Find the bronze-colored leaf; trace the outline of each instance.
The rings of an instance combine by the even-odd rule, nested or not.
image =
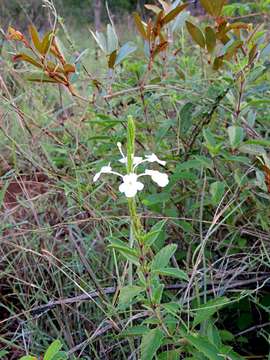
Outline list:
[[[154,55],[156,55],[161,52],[166,50],[167,46],[168,46],[168,42],[166,41],[164,42],[159,44],[155,47],[154,51]]]
[[[58,81],[52,78],[51,78],[48,76],[41,74],[39,75],[33,75],[28,77],[27,80],[33,82],[38,82],[43,83],[41,82],[50,83],[58,83]]]
[[[159,14],[160,11],[162,11],[158,6],[149,4],[146,4],[144,5],[146,9],[150,10],[156,14]]]
[[[236,54],[237,50],[243,45],[243,41],[239,40],[237,40],[233,42],[228,48],[224,56],[224,59],[229,60],[230,60],[233,55]]]
[[[109,56],[108,63],[108,67],[111,69],[115,68],[114,67],[117,55],[117,50],[113,51]]]
[[[41,52],[41,41],[40,41],[38,33],[36,27],[34,25],[30,25],[29,28],[29,33],[31,37],[33,43],[36,49],[40,54]]]
[[[215,10],[213,4],[213,0],[200,0],[200,2],[205,11],[209,14],[213,16],[215,16]]]
[[[212,53],[215,48],[216,44],[216,36],[215,32],[213,28],[209,26],[208,25],[205,29],[205,34],[206,46],[209,53]]]
[[[134,11],[133,16],[135,23],[136,26],[138,31],[142,37],[146,40],[148,39],[147,36],[147,34],[144,26],[140,16],[136,11],[135,13]]]
[[[258,53],[258,47],[256,43],[251,49],[249,53],[249,63],[252,63],[256,57]]]
[[[7,37],[9,40],[13,40],[22,41],[24,38],[23,34],[12,27],[10,26],[9,25],[7,33]]]
[[[162,24],[164,25],[170,22],[176,18],[188,5],[189,4],[183,4],[181,5],[176,7],[165,16],[162,20]]]
[[[186,23],[187,29],[192,38],[201,48],[205,48],[205,46],[206,44],[204,35],[201,30],[197,26],[190,22],[186,21]]]
[[[67,63],[63,66],[63,68],[65,72],[65,73],[69,74],[70,73],[74,73],[76,70],[75,65]]]
[[[223,61],[223,56],[218,56],[220,57],[216,57],[213,64],[213,69],[217,71],[218,69],[222,67],[224,62]]]
[[[52,39],[54,36],[54,35],[53,31],[50,31],[46,33],[43,39],[41,44],[41,48],[40,50],[41,54],[45,55],[49,50],[50,47],[52,43]]]
[[[41,64],[37,61],[28,55],[24,53],[20,53],[22,54],[18,54],[13,57],[13,61],[24,61],[29,63],[39,68],[43,68],[42,64]]]

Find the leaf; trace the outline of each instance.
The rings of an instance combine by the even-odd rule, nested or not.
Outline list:
[[[225,297],[218,297],[220,298],[213,299],[202,305],[197,309],[197,312],[195,317],[193,321],[193,325],[194,327],[198,325],[202,322],[212,317],[216,312],[229,303],[229,299]]]
[[[121,332],[119,336],[125,336],[123,337],[130,336],[141,336],[148,332],[149,329],[145,326],[142,326],[138,325],[140,326],[135,326],[128,328],[125,330]]]
[[[53,360],[54,356],[59,352],[62,347],[62,344],[60,340],[55,340],[48,348],[44,355],[44,360]]]
[[[157,328],[150,330],[146,333],[143,335],[141,344],[140,348],[141,352],[141,360],[152,360],[157,351],[161,345],[163,340],[164,336],[163,332],[158,328]]]
[[[169,350],[171,351],[166,351],[161,353],[161,354],[158,355],[158,360],[179,360],[179,352],[178,352],[175,350]]]
[[[0,350],[0,359],[6,356],[9,352],[5,350]],[[36,358],[33,359],[36,360]]]
[[[28,355],[22,357],[18,360],[38,360],[37,357],[32,356]]]
[[[200,2],[203,7],[207,13],[213,16],[214,16],[215,11],[213,5],[213,0],[200,0]]]
[[[216,35],[214,29],[211,28],[213,27],[207,26],[205,29],[205,34],[206,46],[209,53],[212,53],[215,48],[216,44]]]
[[[219,70],[219,68],[223,66],[224,62],[224,57],[222,56],[218,56],[220,57],[216,57],[213,64],[213,68],[215,71]]]
[[[133,19],[134,17],[135,24],[139,33],[140,33],[143,38],[143,39],[148,40],[148,37],[144,26],[139,14],[136,12],[133,13]]]
[[[162,220],[153,225],[153,226],[149,232],[142,237],[143,241],[146,246],[151,247],[151,246],[157,239],[164,226],[166,222],[166,220]]]
[[[71,73],[75,73],[76,71],[75,65],[67,63],[63,65],[64,72],[68,74]]]
[[[27,79],[28,81],[44,83],[58,83],[58,81],[43,74],[39,74],[41,75],[32,75],[27,77]]]
[[[261,50],[260,54],[260,58],[261,60],[265,60],[265,59],[270,57],[270,43],[269,43]]]
[[[42,41],[40,49],[40,53],[44,55],[47,54],[52,43],[52,39],[54,36],[54,32],[52,31],[50,31],[46,33]]]
[[[210,185],[210,192],[212,197],[212,201],[213,205],[217,205],[221,201],[224,194],[225,188],[225,184],[224,182],[216,181]]]
[[[172,244],[168,245],[163,248],[157,253],[152,261],[151,269],[153,270],[157,270],[161,268],[165,268],[168,264],[171,258],[175,252],[177,248],[177,245],[175,244]]]
[[[244,360],[245,358],[241,356],[234,351],[231,346],[223,345],[219,350],[219,352],[220,354],[225,355],[226,359],[235,360]],[[224,360],[224,356],[223,357]]]
[[[180,112],[181,124],[180,123],[181,133],[184,134],[189,130],[192,125],[192,114],[195,109],[195,105],[191,102],[187,102],[182,108]]]
[[[146,9],[153,11],[155,14],[159,14],[160,12],[161,11],[162,11],[158,6],[149,4],[146,4],[144,5]]]
[[[190,344],[194,347],[200,352],[205,355],[208,359],[213,360],[224,360],[224,357],[217,354],[219,353],[218,349],[205,338],[199,336],[193,335],[187,335],[186,338]]]
[[[116,49],[115,51],[112,52],[109,56],[108,63],[108,67],[111,69],[113,69],[115,64],[117,53]]]
[[[152,299],[154,304],[160,304],[162,297],[164,289],[164,284],[159,284],[161,285],[155,285],[153,288],[152,295]]]
[[[137,286],[133,285],[129,285],[124,287],[123,286],[120,290],[119,301],[119,306],[122,307],[120,308],[129,306],[133,299],[135,297],[145,290],[144,289],[144,288]]]
[[[187,281],[189,280],[187,274],[182,270],[175,268],[165,268],[161,269],[158,269],[154,271],[155,273],[159,275],[168,276],[176,278]]]
[[[244,138],[244,131],[242,127],[236,126],[231,126],[227,129],[228,131],[228,133],[231,147],[234,149],[235,149],[240,145]]]
[[[29,32],[33,43],[36,49],[40,54],[41,52],[41,41],[40,41],[38,33],[36,27],[32,25],[30,25],[29,28]]]
[[[127,42],[119,49],[115,63],[115,65],[117,65],[123,61],[125,59],[131,54],[136,51],[137,47],[133,42]]]
[[[13,61],[25,61],[39,68],[43,68],[43,66],[34,59],[26,54],[24,53],[20,53],[22,54],[18,54],[13,57]]]
[[[107,27],[107,52],[110,54],[114,52],[114,51],[118,49],[118,38],[114,28],[112,25],[108,24]]]
[[[206,43],[205,42],[205,38],[201,30],[195,25],[188,21],[186,21],[186,23],[187,29],[192,38],[201,48],[205,48]]]
[[[96,32],[95,34],[90,28],[90,31],[96,42],[102,51],[107,54],[107,44],[105,36],[101,33],[97,31]]]
[[[172,10],[161,20],[163,25],[164,25],[170,22],[177,17],[180,13],[181,12],[189,5],[187,4],[183,4],[181,5],[176,7]]]

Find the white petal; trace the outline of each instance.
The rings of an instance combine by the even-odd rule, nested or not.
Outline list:
[[[109,173],[113,170],[112,169],[110,165],[106,165],[108,166],[105,166],[101,168],[100,173]]]
[[[136,182],[136,186],[138,191],[139,191],[143,190],[144,186],[144,184],[140,182]]]
[[[96,173],[93,179],[93,182],[96,182],[99,178],[101,174],[101,172],[97,172],[99,173]]]
[[[130,198],[134,197],[137,193],[137,189],[134,187],[127,187],[125,192],[125,196],[129,198]]]
[[[147,160],[148,161],[152,163],[152,162],[156,162],[160,164],[161,165],[165,166],[166,165],[166,161],[163,161],[158,158],[153,152],[151,155],[147,155],[145,156]]]
[[[161,187],[163,187],[167,186],[169,182],[168,175],[155,170],[147,170],[146,169],[145,174],[151,176],[152,180],[156,183]]]

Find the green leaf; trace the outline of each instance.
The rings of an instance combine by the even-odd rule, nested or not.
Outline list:
[[[164,288],[164,284],[161,284],[157,286],[153,286],[152,297],[152,301],[153,299],[154,304],[160,304]]]
[[[32,355],[27,355],[22,357],[18,360],[37,360],[37,357],[31,356]]]
[[[234,149],[235,149],[240,145],[244,138],[244,131],[242,127],[236,126],[230,126],[228,129],[229,138],[231,147]]]
[[[118,48],[118,38],[116,32],[114,28],[111,24],[108,24],[107,27],[107,53],[110,54],[117,50]]]
[[[212,360],[224,360],[223,356],[218,355],[219,352],[217,347],[212,344],[205,338],[195,335],[187,335],[186,338],[190,344],[209,359]]]
[[[9,352],[5,350],[0,350],[0,359],[6,356]],[[36,358],[34,359],[36,360]]]
[[[205,33],[206,45],[208,52],[212,53],[215,48],[216,44],[216,35],[214,29],[211,28],[213,27],[207,26],[205,29]]]
[[[142,239],[145,245],[149,247],[156,241],[164,226],[166,222],[166,220],[162,220],[158,222],[151,228],[151,231],[144,235]]]
[[[154,271],[156,274],[160,275],[174,277],[183,280],[188,281],[188,275],[182,270],[175,268],[164,268],[162,269],[158,269]]]
[[[145,290],[144,289],[144,288],[138,286],[132,285],[128,285],[126,286],[121,288],[120,290],[119,301],[119,305],[121,308],[129,306],[133,299],[135,297]]]
[[[224,194],[225,188],[225,184],[224,182],[216,181],[210,185],[210,191],[212,199],[213,206],[214,205],[216,205],[221,201]]]
[[[115,65],[117,65],[123,61],[125,59],[131,54],[135,51],[136,51],[137,47],[133,42],[127,42],[120,48],[118,54],[116,58]]]
[[[175,350],[170,350],[172,351],[168,351],[162,352],[162,353],[158,355],[158,360],[179,360],[179,352],[178,352]]]
[[[58,340],[53,341],[53,342],[48,348],[44,355],[44,360],[53,360],[54,356],[59,352],[62,347],[62,345],[61,341],[57,339]]]
[[[175,244],[169,244],[163,248],[157,253],[152,261],[151,269],[153,270],[157,270],[163,268],[165,268],[168,264],[170,260],[170,259],[174,254],[177,248],[177,245]]]
[[[249,155],[253,155],[257,156],[260,155],[264,155],[266,153],[263,147],[259,145],[253,144],[243,144],[237,149],[241,152],[248,153]]]
[[[195,109],[195,105],[191,102],[187,102],[182,108],[180,112],[181,124],[181,128],[180,126],[181,132],[182,134],[186,134],[186,133],[190,128],[192,125],[192,115]]]
[[[216,312],[229,303],[229,299],[225,297],[221,297],[219,298],[213,299],[202,305],[197,309],[197,312],[193,322],[194,327],[198,325],[204,321],[207,320],[213,316]]]
[[[158,328],[156,328],[151,330],[144,334],[142,340],[140,348],[141,350],[141,360],[152,360],[160,346],[161,346],[164,335],[162,331]]]
[[[245,358],[241,356],[234,351],[231,346],[224,345],[219,349],[219,353],[222,353],[220,354],[225,355],[225,358],[232,360],[244,360]]]
[[[205,38],[201,30],[195,25],[188,21],[186,21],[186,23],[187,29],[192,38],[200,47],[204,49],[206,44]]]
[[[128,336],[131,337],[133,336],[138,337],[143,335],[149,331],[148,327],[138,325],[140,326],[136,326],[128,328],[125,330],[121,332],[119,336],[124,336],[124,337]]]

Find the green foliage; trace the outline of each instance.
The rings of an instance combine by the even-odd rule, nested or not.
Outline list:
[[[239,8],[222,0],[216,1],[205,0],[200,2],[207,15],[202,21],[190,16],[185,3],[160,1],[150,4],[140,13],[140,5],[130,1],[110,2],[109,23],[104,31],[91,31],[98,51],[81,32],[69,31],[62,19],[58,18],[57,27],[41,35],[36,26],[30,26],[28,34],[10,25],[0,66],[3,77],[1,140],[1,178],[0,201],[4,211],[1,218],[3,273],[0,284],[3,291],[4,326],[0,338],[7,350],[0,351],[0,358],[16,350],[22,356],[26,343],[31,353],[43,353],[44,360],[75,359],[77,355],[92,358],[136,358],[144,360],[208,359],[215,360],[227,358],[238,360],[248,357],[265,356],[269,338],[269,298],[266,285],[269,280],[269,200],[270,184],[269,135],[269,45],[266,34],[267,25],[258,26],[222,16],[229,13],[233,15],[245,14],[246,8],[266,11],[268,2],[242,4]],[[126,197],[118,191],[123,175],[137,172],[148,176],[136,197]],[[119,8],[134,10],[132,27],[127,31],[127,18],[121,24],[111,19],[111,13],[123,14]],[[83,0],[78,7],[72,0],[64,3],[62,12],[83,11],[92,4]],[[166,186],[159,185],[159,168],[170,178]],[[24,337],[23,341],[13,333],[19,318]],[[62,351],[62,342],[57,340],[44,350],[51,338],[62,338],[69,353]],[[159,155],[157,161],[138,161],[138,157]],[[254,350],[254,336],[262,345]],[[52,17],[53,7],[47,6],[46,11]],[[95,174],[102,174],[104,178],[94,181]],[[28,354],[20,359],[36,359]],[[78,43],[72,41],[77,35],[80,39]],[[116,147],[121,149],[121,162]]]

